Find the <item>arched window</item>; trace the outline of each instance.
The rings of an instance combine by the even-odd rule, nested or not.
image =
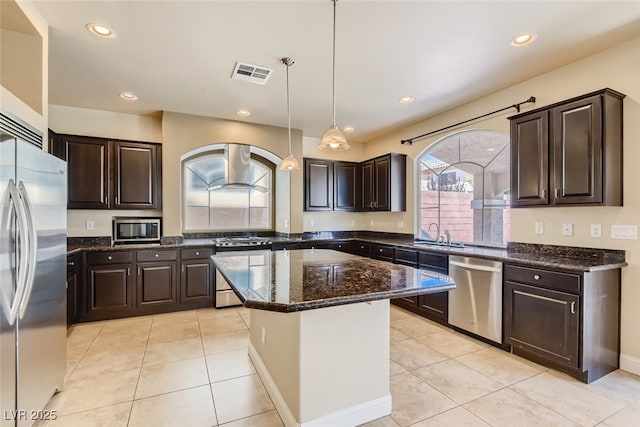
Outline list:
[[[204,152],[199,149],[197,153],[182,159],[182,182],[183,232],[229,231],[270,231],[274,229],[275,164],[256,153],[251,153],[249,165],[249,181],[252,186],[241,188],[224,186],[226,163],[223,149],[212,149]]]
[[[419,159],[418,165],[419,177],[419,194],[418,215],[420,223],[419,239],[435,240],[449,232],[452,241],[489,246],[505,246],[509,238],[510,224],[510,151],[509,136],[494,131],[484,130],[473,130],[460,132],[447,136],[428,147]]]

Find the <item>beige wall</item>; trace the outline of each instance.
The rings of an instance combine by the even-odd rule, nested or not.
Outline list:
[[[48,24],[31,1],[25,0],[16,3],[12,1],[2,1],[2,13],[16,15],[16,10],[20,21],[24,16],[28,20],[22,33],[5,29],[0,29],[0,85],[0,109],[6,111],[39,130],[43,135],[43,148],[47,148],[48,100]]]
[[[640,313],[637,307],[640,300],[640,246],[638,240],[618,240],[610,238],[610,225],[615,224],[628,224],[637,225],[640,221],[640,192],[638,188],[637,165],[640,159],[640,37],[582,60],[529,80],[428,120],[366,144],[368,157],[391,151],[405,152],[409,155],[408,190],[408,207],[414,206],[415,194],[415,181],[413,170],[415,159],[431,144],[446,135],[445,133],[416,142],[411,148],[400,145],[400,140],[431,131],[535,96],[538,100],[528,108],[536,108],[593,91],[608,87],[626,94],[624,101],[624,207],[573,207],[512,210],[511,241],[617,249],[625,250],[628,266],[622,271],[621,367],[640,375]],[[482,128],[509,133],[509,121],[505,118],[515,113],[509,112],[455,130]],[[410,209],[403,215],[395,215],[405,221],[404,233],[414,233],[414,212]],[[560,235],[561,225],[564,221],[574,223],[574,237],[564,237]],[[590,223],[602,224],[603,238],[589,238]],[[545,235],[534,235],[535,221],[543,221],[545,230]],[[394,221],[387,221],[384,230],[392,226]]]
[[[181,187],[180,156],[202,146],[227,142],[248,144],[262,148],[282,158],[288,154],[287,129],[283,128],[169,112],[164,112],[162,121],[163,135],[163,203],[164,235],[169,236],[182,235],[180,201]],[[302,220],[301,209],[295,209],[302,205],[302,171],[284,172],[277,169],[276,176],[276,194],[289,195],[290,206],[286,206],[286,201],[280,198],[275,202],[285,205],[276,207],[276,231],[294,233],[302,231]],[[302,133],[298,130],[292,130],[292,150],[295,157],[300,160],[302,152]],[[288,174],[290,174],[290,189],[288,185]],[[288,220],[289,226],[285,228],[285,220]],[[169,205],[176,208],[168,209]]]

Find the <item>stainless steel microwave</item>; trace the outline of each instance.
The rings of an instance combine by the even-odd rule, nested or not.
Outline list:
[[[140,243],[160,243],[161,229],[161,218],[155,217],[113,217],[113,244]]]

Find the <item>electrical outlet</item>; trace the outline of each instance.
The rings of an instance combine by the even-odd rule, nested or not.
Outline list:
[[[309,225],[312,227],[315,226],[315,221],[314,219],[310,219],[309,221]]]
[[[289,221],[290,220],[286,219],[284,221],[284,228],[288,228],[289,226]]]
[[[94,221],[86,221],[86,230],[94,230]]]
[[[350,226],[355,226],[356,224],[355,220],[351,219],[350,222]]]
[[[403,221],[398,221],[397,224],[397,228],[403,228]]]
[[[601,238],[602,236],[602,228],[601,224],[591,224],[590,227],[590,236],[593,238]]]
[[[563,223],[562,226],[562,236],[573,236],[573,224],[571,223]]]
[[[372,218],[370,221],[370,226],[374,226],[374,221]]]
[[[535,234],[540,235],[544,234],[544,226],[543,222],[536,222],[535,225]]]

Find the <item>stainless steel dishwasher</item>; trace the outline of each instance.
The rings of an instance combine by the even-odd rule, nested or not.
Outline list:
[[[455,289],[449,292],[448,309],[448,321],[451,325],[498,343],[502,344],[502,263],[484,259],[458,256],[449,256],[449,274],[453,279],[456,285]]]

